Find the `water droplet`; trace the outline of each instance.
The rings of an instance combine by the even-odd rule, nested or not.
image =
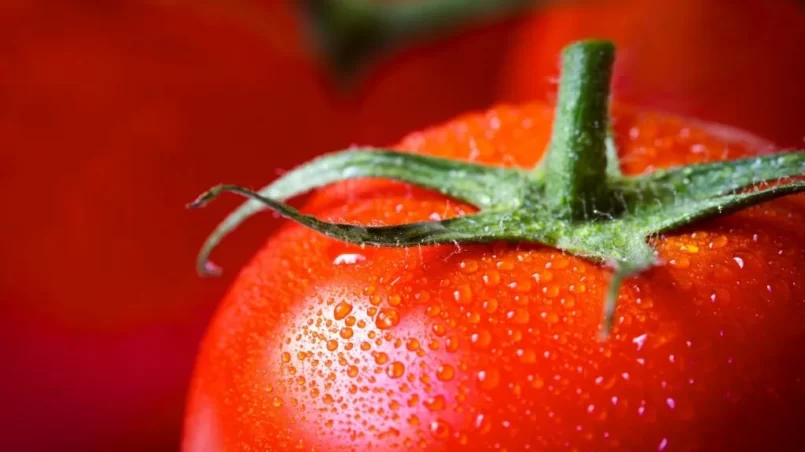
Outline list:
[[[439,323],[432,325],[432,330],[434,334],[440,337],[443,336],[446,332],[446,328],[443,324]]]
[[[445,399],[443,395],[436,395],[436,396],[429,398],[422,403],[428,410],[433,411],[439,411],[445,409],[446,403]]]
[[[531,280],[523,279],[509,284],[509,287],[514,290],[521,293],[528,293],[532,288]]]
[[[412,351],[416,351],[420,349],[420,344],[418,340],[414,338],[411,338],[407,340],[406,345],[407,350]]]
[[[279,408],[283,406],[283,399],[279,397],[274,397],[272,400],[272,404],[275,408]]]
[[[373,355],[375,363],[379,365],[385,364],[388,360],[388,355],[384,352],[374,352]]]
[[[349,339],[353,336],[354,332],[352,328],[347,327],[340,329],[340,336],[345,339]]]
[[[568,267],[570,263],[570,260],[565,256],[560,255],[555,258],[552,262],[552,267],[555,269],[563,269]]]
[[[404,364],[398,361],[393,361],[388,367],[386,371],[387,375],[392,378],[398,378],[402,377],[405,371],[405,367]]]
[[[283,363],[289,363],[291,359],[291,357],[290,353],[286,352],[283,352],[281,355],[281,359]]]
[[[355,264],[366,259],[364,255],[358,254],[341,254],[334,259],[333,264],[338,265],[350,265]]]
[[[447,439],[451,434],[451,429],[450,425],[441,419],[438,419],[431,422],[430,429],[432,435],[436,438],[442,440]]]
[[[537,354],[536,351],[530,348],[523,349],[517,349],[516,354],[522,363],[529,364],[536,362],[537,358]]]
[[[742,269],[744,268],[744,262],[743,258],[736,256],[732,258],[741,270]]]
[[[549,285],[542,288],[542,292],[548,297],[552,298],[557,296],[558,295],[560,291],[559,287],[555,284],[549,284]]]
[[[530,321],[530,316],[528,310],[521,308],[516,308],[516,309],[507,313],[507,318],[511,321],[516,324],[526,324]]]
[[[555,324],[559,322],[559,317],[557,313],[553,312],[547,312],[544,317],[547,323],[551,324]]]
[[[513,261],[509,258],[505,258],[500,260],[496,263],[496,267],[500,270],[508,271],[513,270],[515,266]]]
[[[482,278],[485,286],[490,287],[496,287],[500,282],[500,274],[496,271],[492,270],[487,272],[486,272]]]
[[[388,304],[391,306],[399,306],[401,303],[401,298],[398,294],[393,294],[388,297]]]
[[[676,407],[676,403],[674,399],[669,397],[669,398],[666,399],[666,404],[667,404],[669,408],[673,409]]]
[[[668,442],[667,438],[663,438],[658,446],[658,451],[661,451],[665,449],[668,443]]]
[[[690,264],[690,259],[685,256],[681,256],[670,260],[669,263],[673,268],[680,269],[685,269],[689,268]]]
[[[582,284],[572,284],[569,289],[572,293],[577,294],[582,294],[586,292],[586,285]]]
[[[453,293],[453,297],[456,303],[464,305],[470,303],[472,300],[472,292],[469,286],[465,284],[458,287],[456,289]]]
[[[453,379],[455,374],[455,370],[453,366],[449,364],[441,364],[437,370],[437,378],[442,381],[449,381]]]
[[[359,369],[356,367],[358,366],[350,365],[348,368],[348,376],[353,377],[357,376],[359,372]]]
[[[480,388],[484,390],[491,390],[495,389],[498,385],[500,381],[500,374],[498,370],[494,368],[480,371],[477,374],[477,381]]]
[[[479,348],[484,349],[488,347],[491,341],[491,335],[488,330],[481,330],[471,335],[471,342],[475,347]]]
[[[486,415],[482,414],[478,414],[475,419],[474,425],[477,430],[482,434],[486,434],[490,431],[492,426],[490,421]]]
[[[392,328],[398,324],[400,320],[398,310],[391,308],[381,308],[375,320],[376,325],[380,330],[388,329]]]
[[[365,341],[360,344],[360,346],[361,350],[366,351],[367,351],[371,348],[371,344],[369,342]]]
[[[338,347],[338,342],[335,340],[328,340],[326,346],[329,351],[335,351]]]
[[[474,310],[470,311],[469,310],[466,314],[467,322],[471,324],[476,324],[480,323],[481,319],[481,317],[480,313]]]
[[[441,309],[439,305],[434,304],[429,306],[426,310],[426,314],[430,317],[436,317],[441,313]]]
[[[459,341],[457,337],[453,335],[451,335],[446,338],[445,342],[445,346],[446,350],[450,352],[454,352],[458,350],[459,346]]]
[[[467,259],[460,262],[459,267],[463,273],[470,274],[474,273],[478,269],[478,265],[477,261],[471,259]]]
[[[647,334],[645,333],[643,334],[638,336],[633,339],[632,342],[636,344],[637,348],[637,351],[640,351],[644,345],[647,338]]]
[[[727,245],[729,241],[727,237],[723,235],[720,235],[712,240],[709,244],[709,247],[715,249],[722,248]]]
[[[497,310],[498,306],[498,300],[493,298],[488,300],[484,301],[482,306],[484,310],[488,313],[493,313]]]

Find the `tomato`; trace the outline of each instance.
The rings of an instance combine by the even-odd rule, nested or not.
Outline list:
[[[801,366],[805,324],[805,196],[790,196],[655,238],[662,264],[625,281],[610,339],[600,342],[597,333],[610,270],[545,246],[501,243],[403,248],[363,247],[333,240],[296,224],[286,225],[268,240],[238,276],[217,311],[203,341],[190,390],[183,443],[184,451],[269,450],[465,449],[470,450],[723,450],[734,449],[777,450],[799,436],[799,408],[805,397]],[[397,147],[406,151],[508,167],[534,167],[548,143],[553,112],[548,105],[535,103],[470,114],[405,138]],[[619,107],[614,112],[613,128],[626,175],[683,164],[753,156],[770,150],[769,143],[730,128]],[[470,214],[475,208],[409,185],[372,179],[339,183],[316,193],[302,211],[330,221],[369,225],[394,225]]]
[[[0,203],[4,213],[0,233],[5,238],[0,255],[0,327],[11,361],[0,380],[4,388],[13,388],[14,428],[0,439],[0,449],[159,449],[177,443],[186,382],[191,372],[194,350],[215,302],[223,295],[229,280],[199,280],[191,265],[198,243],[226,209],[193,216],[182,208],[185,202],[204,187],[228,179],[260,184],[315,154],[349,145],[358,138],[391,143],[406,131],[490,102],[495,86],[475,77],[465,85],[453,83],[447,70],[464,71],[446,45],[409,52],[399,64],[387,59],[382,71],[366,74],[368,84],[340,93],[310,55],[288,2],[253,2],[247,15],[213,3],[190,7],[186,2],[4,2],[0,8],[0,54],[5,64],[0,79]],[[275,223],[265,217],[218,256],[222,266],[239,267]],[[503,35],[482,33],[450,42],[465,49],[458,58],[477,48],[479,61],[498,61]],[[425,102],[450,89],[454,99],[434,105]],[[428,64],[434,64],[445,77],[431,81]],[[392,85],[407,95],[387,89]]]
[[[697,0],[669,1],[614,0],[561,3],[534,14],[524,27],[511,52],[501,97],[509,101],[550,100],[555,90],[559,51],[570,42],[586,38],[607,38],[618,43],[621,57],[616,64],[613,85],[615,95],[623,102],[733,125],[760,135],[786,146],[801,146],[805,137],[805,127],[795,111],[805,102],[805,90],[801,82],[805,69],[805,62],[798,56],[805,41],[805,12],[799,2],[788,0]]]

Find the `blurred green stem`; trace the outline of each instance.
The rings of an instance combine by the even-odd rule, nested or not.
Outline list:
[[[546,4],[557,0],[400,0],[394,1],[372,0],[304,0],[300,2],[305,20],[309,25],[319,48],[335,71],[341,76],[349,76],[381,54],[408,43],[448,34],[476,22],[500,20],[539,5]]]

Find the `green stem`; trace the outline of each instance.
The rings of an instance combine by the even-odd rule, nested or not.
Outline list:
[[[311,26],[319,47],[339,74],[343,75],[350,74],[380,54],[410,42],[449,34],[473,22],[492,21],[507,17],[539,4],[548,3],[553,0],[426,0],[386,2],[378,0],[303,0],[301,4],[304,19]]]
[[[551,140],[547,153],[539,169],[545,176],[547,203],[563,218],[569,220],[583,220],[594,216],[598,212],[609,212],[611,208],[609,187],[607,181],[607,148],[609,87],[614,59],[614,45],[609,41],[583,41],[567,47],[562,54],[562,68],[559,92]]]

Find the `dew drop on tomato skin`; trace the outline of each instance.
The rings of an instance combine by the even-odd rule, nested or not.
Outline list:
[[[405,372],[405,365],[398,361],[393,361],[389,366],[386,371],[387,375],[394,379],[399,378],[403,376]]]
[[[336,320],[341,320],[348,316],[352,311],[353,308],[352,305],[345,301],[342,301],[336,305],[334,309],[334,313],[333,315]]]
[[[357,253],[358,247],[337,243],[293,225],[281,230],[244,271],[218,312],[199,356],[189,410],[200,414],[202,405],[222,438],[250,437],[252,449],[264,450],[299,444],[320,450],[463,449],[531,449],[654,450],[665,439],[667,450],[713,444],[736,444],[722,438],[772,430],[774,422],[786,432],[798,432],[781,414],[794,416],[793,401],[805,402],[799,369],[805,321],[805,234],[761,209],[698,225],[696,231],[669,234],[656,240],[663,261],[686,262],[687,268],[666,264],[625,282],[611,339],[606,343],[596,341],[603,296],[611,274],[587,262],[542,247],[499,244],[425,247],[419,250],[363,248],[360,263],[332,265],[333,256]],[[328,208],[351,198],[355,209],[334,209],[332,218],[371,224],[422,220],[435,211],[448,218],[464,209],[431,193],[393,184],[367,181],[338,185],[313,198],[311,212],[319,201]],[[616,131],[637,124],[642,136],[622,152],[636,157],[626,170],[669,165],[700,155],[687,150],[692,140],[654,144],[654,137],[678,126],[665,125],[650,132],[657,116],[624,115],[615,122]],[[425,139],[419,146],[426,152],[467,149],[458,136],[486,137],[490,120],[483,115],[437,131],[439,144]],[[550,119],[548,107],[502,108],[494,117],[501,124],[491,136],[500,137]],[[538,140],[528,138],[492,146],[488,162],[501,162],[505,148],[508,164],[533,165],[548,133]],[[711,155],[720,155],[724,141],[696,137]],[[635,147],[654,145],[655,160],[647,160]],[[733,259],[737,255],[758,272],[741,270]],[[730,156],[743,156],[741,145],[730,145]],[[786,208],[805,210],[805,201]],[[188,436],[195,430],[188,414]],[[225,450],[239,449],[230,442]]]
[[[377,327],[382,330],[392,328],[399,323],[399,314],[397,310],[392,308],[382,308],[377,315],[375,322]]]

